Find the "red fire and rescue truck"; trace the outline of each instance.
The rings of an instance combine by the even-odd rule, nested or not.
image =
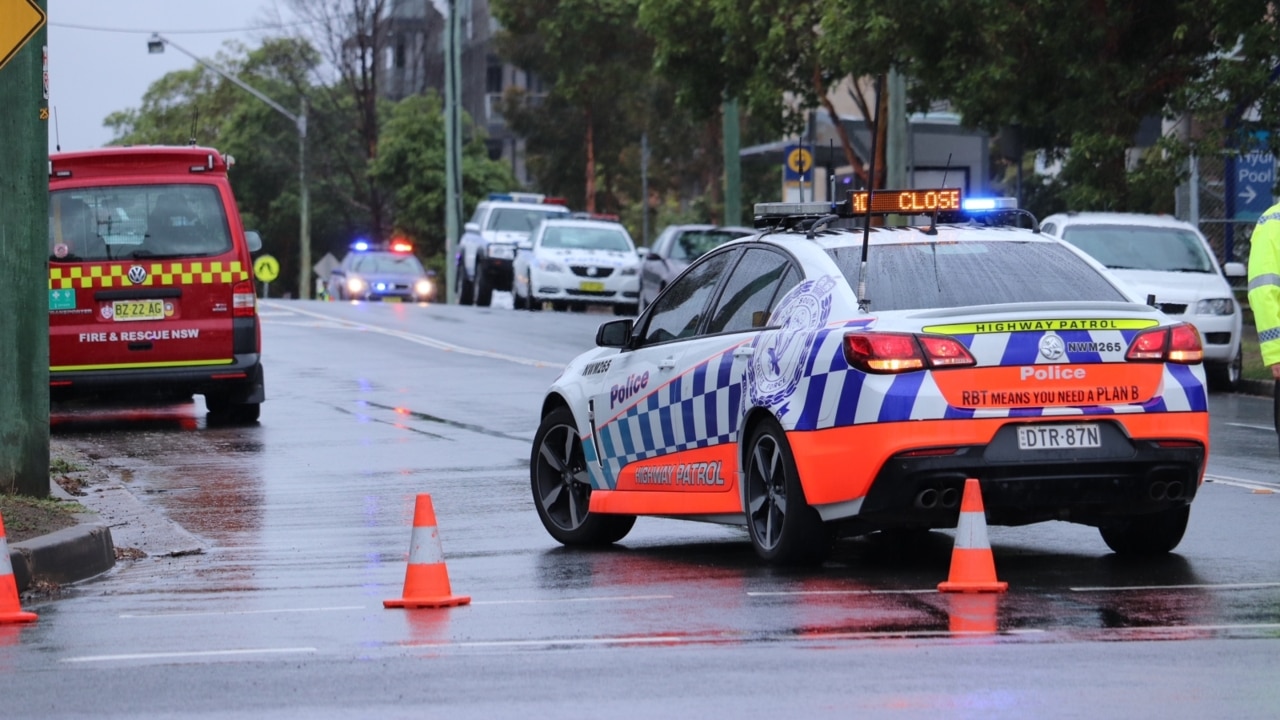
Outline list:
[[[262,247],[257,233],[244,231],[227,175],[232,159],[211,148],[192,146],[137,146],[53,154],[50,159],[49,300],[51,400],[108,395],[204,396],[211,420],[238,423],[256,423],[264,396],[260,333],[250,255]]]

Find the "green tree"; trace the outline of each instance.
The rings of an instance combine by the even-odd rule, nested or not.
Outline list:
[[[445,150],[442,100],[435,93],[406,97],[397,103],[382,127],[378,156],[370,166],[370,177],[392,201],[396,230],[412,238],[430,266],[444,269],[445,235]],[[469,128],[469,140],[464,147],[462,164],[464,208],[470,210],[489,193],[508,190],[516,184],[510,169],[504,162],[489,159],[482,131],[475,128],[469,116],[464,113],[463,124]]]

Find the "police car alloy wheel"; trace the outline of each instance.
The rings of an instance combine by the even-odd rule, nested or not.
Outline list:
[[[607,545],[622,539],[634,525],[635,516],[593,515],[589,512],[591,486],[582,445],[572,412],[566,408],[557,408],[543,420],[535,437],[530,465],[533,497],[540,519],[549,533],[557,540],[567,545]]]

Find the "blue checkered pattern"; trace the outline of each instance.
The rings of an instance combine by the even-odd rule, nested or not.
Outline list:
[[[606,487],[615,487],[621,469],[630,463],[656,456],[737,441],[741,414],[742,381],[731,379],[732,348],[712,357],[640,399],[621,414],[599,428],[599,433]]]

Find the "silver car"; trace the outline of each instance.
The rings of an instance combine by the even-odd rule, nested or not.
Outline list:
[[[642,262],[639,299],[641,309],[648,306],[658,294],[689,264],[710,250],[730,240],[755,234],[752,228],[736,226],[718,226],[706,224],[669,225],[654,241],[649,249],[640,248]]]

